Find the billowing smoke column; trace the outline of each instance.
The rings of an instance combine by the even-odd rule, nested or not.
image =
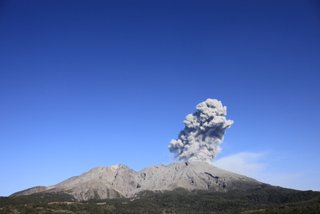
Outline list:
[[[222,143],[225,131],[228,128],[233,124],[232,120],[226,120],[227,109],[219,100],[213,99],[208,99],[203,102],[199,103],[196,107],[197,111],[192,114],[188,114],[184,120],[185,128],[179,133],[178,139],[174,139],[170,142],[169,146],[169,150],[174,153],[179,160],[188,161],[194,160],[211,162],[212,160],[220,150],[220,144]]]

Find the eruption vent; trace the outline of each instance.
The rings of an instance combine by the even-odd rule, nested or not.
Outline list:
[[[219,100],[213,99],[208,99],[203,102],[199,103],[196,107],[197,111],[192,114],[188,114],[184,120],[185,128],[179,133],[178,139],[174,139],[170,142],[169,146],[169,150],[174,153],[179,160],[188,161],[197,160],[211,162],[212,160],[220,150],[220,144],[222,143],[225,131],[228,128],[233,124],[232,120],[226,120],[227,109]]]

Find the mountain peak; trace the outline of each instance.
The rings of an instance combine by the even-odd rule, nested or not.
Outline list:
[[[129,198],[134,196],[144,191],[171,191],[180,188],[190,191],[199,190],[204,190],[220,192],[225,192],[236,189],[247,189],[255,187],[261,183],[253,179],[223,170],[216,167],[209,163],[201,161],[187,161],[174,163],[167,165],[158,165],[145,168],[139,171],[134,171],[127,166],[122,164],[112,165],[108,167],[96,167],[78,176],[72,177],[62,182],[52,186],[39,188],[40,187],[33,188],[16,193],[15,195],[27,195],[42,192],[62,192],[70,194],[79,200],[87,200],[96,198],[100,199],[124,197]]]

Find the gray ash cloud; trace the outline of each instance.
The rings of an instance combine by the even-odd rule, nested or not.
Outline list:
[[[196,112],[187,115],[184,121],[185,126],[183,130],[179,133],[178,139],[174,139],[170,142],[169,147],[170,152],[173,152],[178,160],[189,161],[195,160],[211,162],[212,160],[220,150],[220,144],[222,143],[226,129],[230,127],[233,123],[233,121],[226,118],[227,113],[227,109],[219,100],[213,99],[208,99],[203,102],[199,103],[196,107]]]

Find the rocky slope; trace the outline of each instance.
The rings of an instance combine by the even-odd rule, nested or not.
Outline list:
[[[183,162],[149,167],[139,171],[135,171],[124,165],[115,165],[108,167],[100,167],[94,168],[87,172],[79,176],[75,176],[55,185],[47,187],[35,187],[13,194],[15,196],[49,192],[60,192],[67,193],[79,200],[100,199],[115,198],[124,197],[128,198],[133,197],[144,191],[151,191],[155,192],[170,191],[179,188],[191,191],[194,190],[204,190],[218,192],[226,192],[232,190],[247,190],[263,184],[251,178],[233,173],[217,168],[207,162],[193,161],[191,162]]]

